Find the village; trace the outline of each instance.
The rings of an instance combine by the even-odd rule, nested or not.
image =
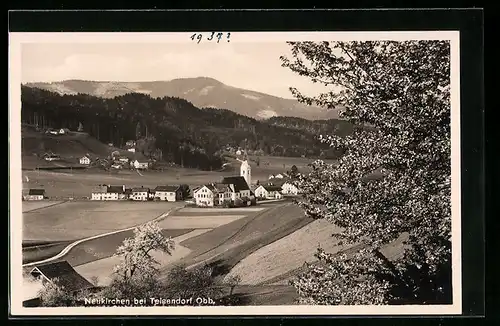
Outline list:
[[[126,200],[137,201],[163,201],[174,202],[183,201],[201,207],[212,207],[217,206],[236,207],[255,205],[257,201],[276,199],[282,199],[286,196],[295,196],[301,193],[297,185],[293,183],[289,175],[285,173],[270,176],[263,184],[258,181],[252,184],[252,176],[251,167],[247,159],[240,160],[240,175],[224,177],[218,182],[209,183],[194,187],[192,191],[189,185],[180,183],[175,185],[159,185],[154,188],[139,186],[101,184],[94,187],[88,199],[95,201],[122,201]],[[50,194],[47,194],[45,189],[31,187],[23,197],[24,201],[36,201],[50,199]],[[132,168],[145,170],[149,168],[149,163],[136,160],[132,164]],[[81,158],[82,164],[88,164],[90,158],[85,156]],[[125,162],[119,157],[118,162]]]

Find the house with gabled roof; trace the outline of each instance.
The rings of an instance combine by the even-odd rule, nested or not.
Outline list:
[[[297,195],[302,193],[301,189],[293,182],[289,180],[286,181],[286,182],[282,184],[281,189],[282,187],[282,193],[288,195]]]
[[[179,201],[183,199],[182,196],[182,191],[178,185],[166,185],[162,186],[157,186],[154,190],[154,200],[169,201],[173,202],[175,201]]]
[[[91,200],[120,200],[127,199],[125,192],[125,185],[99,185],[93,189],[91,196]]]
[[[233,176],[229,177],[224,177],[221,183],[221,184],[225,184],[228,185],[231,191],[231,198],[234,202],[237,198],[243,198],[245,197],[250,198],[251,194],[251,192],[250,188],[245,179],[243,176]]]
[[[204,185],[197,189],[193,190],[193,196],[197,205],[210,207],[214,206],[221,205],[225,202],[231,201],[232,197],[232,189],[227,184],[217,183],[213,183]]]
[[[140,160],[136,159],[131,163],[134,168],[140,170],[144,170],[149,168],[150,164],[150,162],[146,160]]]
[[[259,198],[274,199],[279,199],[283,198],[283,196],[281,192],[282,190],[281,186],[271,185],[259,185],[255,191],[255,196]]]
[[[140,186],[142,187],[138,187],[132,188],[132,193],[130,197],[130,199],[137,201],[145,201],[149,200],[151,191],[149,188]]]
[[[95,288],[95,286],[81,275],[66,261],[59,261],[38,265],[32,269],[29,274],[35,279],[42,282],[42,284],[49,282],[57,285],[69,292],[73,293],[84,290]]]
[[[79,163],[83,165],[88,165],[92,162],[91,161],[90,155],[86,154],[88,155],[85,155],[80,158],[79,159]]]
[[[29,189],[28,192],[29,193],[22,198],[27,201],[44,200],[45,198],[45,189]]]

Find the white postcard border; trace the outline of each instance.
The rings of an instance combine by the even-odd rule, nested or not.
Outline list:
[[[452,274],[453,304],[449,305],[360,306],[311,306],[303,305],[281,306],[153,307],[73,307],[51,308],[28,308],[22,306],[22,203],[20,195],[22,191],[20,118],[21,108],[21,44],[26,43],[192,43],[191,36],[195,32],[168,33],[9,33],[9,131],[10,251],[10,311],[12,316],[44,316],[61,315],[65,316],[78,315],[94,316],[99,315],[127,316],[136,315],[213,315],[338,315],[457,315],[462,313],[461,211],[460,152],[460,76],[459,31],[382,31],[377,32],[231,32],[230,43],[239,42],[260,43],[267,42],[343,40],[347,41],[388,40],[449,40],[451,45],[451,106],[452,168]],[[218,46],[225,46],[222,41]]]

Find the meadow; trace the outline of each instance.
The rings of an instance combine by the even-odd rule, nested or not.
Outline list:
[[[180,203],[160,202],[133,202],[129,201],[119,202],[91,201],[67,201],[43,208],[23,213],[23,240],[54,241],[76,240],[112,231],[120,230],[138,225],[153,219],[170,210],[183,204]]]

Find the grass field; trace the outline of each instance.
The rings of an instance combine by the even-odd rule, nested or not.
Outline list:
[[[311,222],[311,220],[306,218],[302,212],[297,206],[290,204],[280,204],[278,203],[267,210],[255,213],[246,217],[219,227],[197,237],[194,237],[180,243],[182,245],[192,250],[188,256],[180,260],[178,264],[190,266],[195,266],[202,263],[210,264],[216,269],[216,273],[222,275],[226,273],[242,259],[256,250],[286,235]]]
[[[327,252],[333,254],[341,252],[350,253],[358,250],[359,245],[350,245],[340,246],[336,238],[332,237],[332,233],[339,232],[341,230],[326,220],[317,220],[290,234],[258,250],[242,259],[227,275],[239,275],[242,279],[242,284],[257,285],[283,283],[287,283],[288,279],[297,275],[304,270],[303,266],[305,262],[313,263],[317,260],[313,256],[319,246]],[[397,258],[403,254],[402,245],[403,241],[407,238],[407,234],[402,234],[398,239],[382,248],[381,251],[386,257],[392,260]]]
[[[22,211],[23,213],[27,212],[44,208],[62,203],[62,201],[23,201],[22,204]]]
[[[76,240],[111,231],[123,229],[134,226],[153,219],[161,214],[181,205],[181,203],[157,202],[115,202],[93,201],[86,201],[82,202],[66,202],[29,212],[23,213],[23,240],[61,241],[68,240]]]
[[[325,220],[316,220],[296,231],[264,247],[245,257],[233,268],[229,274],[239,275],[242,279],[242,284],[258,284],[283,274],[300,267],[306,262],[314,260],[313,256],[319,246],[323,248],[328,252],[335,252],[344,248],[338,245],[338,240],[332,237],[332,233],[340,231],[334,229],[332,224]]]
[[[223,211],[213,212],[193,212],[192,209],[184,208],[171,213],[171,214],[158,223],[163,229],[164,235],[172,237],[176,244],[175,248],[171,256],[160,252],[154,252],[153,256],[159,261],[161,266],[166,266],[177,261],[191,253],[190,249],[180,244],[192,237],[196,237],[208,232],[212,229],[245,217],[244,213],[237,209],[234,211],[239,211],[241,215],[234,215],[232,208]],[[120,257],[112,257],[118,247],[125,238],[133,235],[133,231],[130,230],[87,241],[76,246],[66,255],[61,258],[70,262],[73,266],[77,266],[77,270],[86,277],[93,277],[97,276],[100,280],[101,284],[105,284],[110,281],[110,277],[113,269],[120,261]]]

